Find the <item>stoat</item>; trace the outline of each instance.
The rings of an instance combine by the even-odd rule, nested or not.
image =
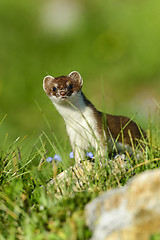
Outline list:
[[[74,154],[75,160],[77,162],[81,159],[85,159],[85,152],[89,147],[93,147],[100,156],[104,157],[109,149],[110,145],[118,144],[122,146],[131,146],[132,143],[137,144],[139,139],[141,139],[143,134],[146,135],[141,128],[137,126],[137,124],[130,119],[126,117],[122,116],[116,116],[108,114],[103,113],[97,110],[94,106],[86,97],[81,90],[83,84],[83,80],[81,76],[78,72],[74,71],[69,74],[70,75],[57,77],[55,78],[51,76],[46,76],[43,81],[43,88],[45,92],[51,100],[54,105],[63,118],[65,122],[66,128]]]

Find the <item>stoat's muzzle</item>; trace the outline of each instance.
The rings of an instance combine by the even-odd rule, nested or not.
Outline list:
[[[66,95],[66,92],[62,90],[61,89],[60,94],[62,97]]]

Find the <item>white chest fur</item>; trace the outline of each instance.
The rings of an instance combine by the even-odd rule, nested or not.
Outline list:
[[[55,99],[51,97],[51,99],[58,111],[62,116],[65,122],[66,126],[66,128],[75,157],[76,161],[81,158],[85,158],[85,150],[86,150],[91,146],[97,150],[98,150],[100,144],[101,137],[98,131],[97,121],[94,115],[93,110],[93,109],[87,106],[83,100],[83,98],[79,95],[76,100],[76,102],[74,98],[74,104],[70,103],[68,103],[64,101],[60,103],[60,102],[55,101]]]

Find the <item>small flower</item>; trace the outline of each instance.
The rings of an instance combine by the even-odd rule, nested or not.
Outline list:
[[[44,210],[44,206],[42,205],[40,205],[39,208],[42,212]]]
[[[56,154],[55,153],[54,157],[47,157],[46,161],[49,162],[53,162],[51,161],[55,160],[59,162],[62,161],[60,156]]]
[[[53,158],[54,157],[47,157],[46,161],[48,162],[52,162]]]
[[[87,157],[92,158],[93,158],[94,155],[92,154],[94,153],[88,152],[86,154]]]
[[[58,155],[56,153],[53,159],[58,161],[58,162],[62,161],[61,157]]]
[[[69,156],[70,158],[74,158],[74,156],[73,152],[74,151],[70,152]]]

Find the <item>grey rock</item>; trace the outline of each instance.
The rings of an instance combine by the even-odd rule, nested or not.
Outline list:
[[[95,199],[90,203],[86,205],[85,211],[86,217],[86,221],[89,227],[93,233],[92,240],[138,240],[136,239],[145,240],[150,239],[151,234],[160,232],[160,169],[146,171],[130,180],[126,186],[118,189],[108,191],[102,195]]]

